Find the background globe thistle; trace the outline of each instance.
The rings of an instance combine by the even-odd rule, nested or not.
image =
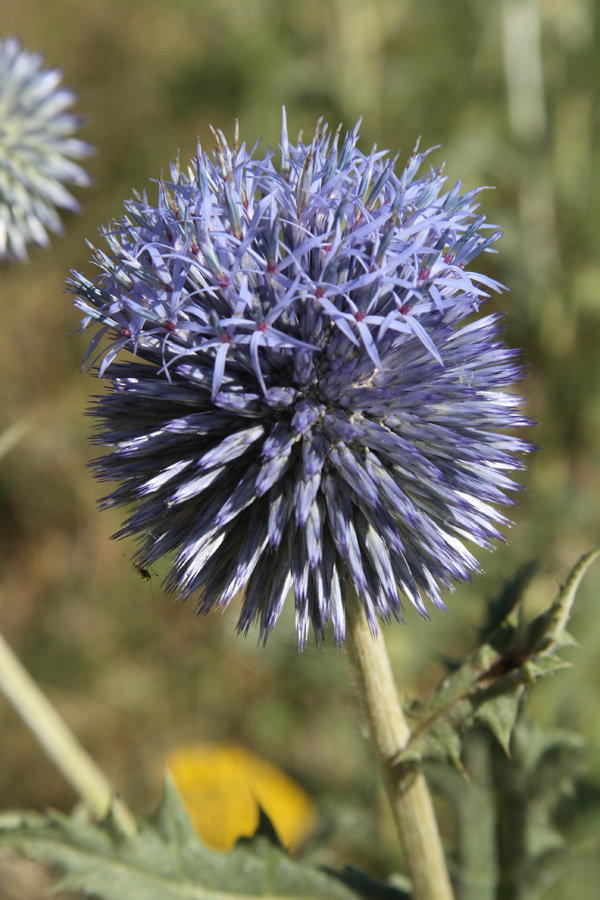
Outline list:
[[[511,503],[506,492],[514,487],[506,472],[522,467],[516,455],[530,448],[525,441],[497,431],[527,424],[517,397],[502,390],[522,376],[516,353],[502,344],[498,315],[470,318],[497,282],[463,268],[498,237],[497,231],[483,238],[484,218],[477,214],[476,191],[460,195],[460,184],[443,193],[444,178],[437,169],[416,177],[427,154],[415,151],[400,176],[386,153],[374,149],[367,157],[356,148],[357,128],[341,142],[319,123],[310,145],[290,146],[284,118],[278,165],[274,151],[257,160],[236,137],[231,149],[220,131],[212,158],[200,151],[187,173],[173,164],[170,183],[161,179],[156,207],[144,195],[126,203],[127,215],[103,232],[110,252],[93,251],[102,272],[95,284],[77,272],[68,283],[86,317],[82,326],[98,325],[86,358],[108,382],[109,392],[95,400],[91,413],[99,422],[97,443],[114,448],[93,464],[99,478],[120,483],[103,505],[133,504],[133,511],[117,536],[138,535],[138,561],[146,566],[174,550],[167,588],[182,599],[198,592],[198,612],[225,605],[240,591],[244,597],[238,628],[245,633],[255,619],[265,640],[293,587],[298,641],[303,647],[311,621],[318,641],[331,618],[336,641],[345,640],[345,588],[351,580],[374,632],[377,619],[401,618],[403,594],[425,616],[424,598],[443,608],[440,590],[468,577],[479,566],[464,541],[488,547],[506,520],[494,505]],[[135,357],[114,361],[123,349]],[[93,357],[105,334],[109,342]]]
[[[31,242],[44,247],[48,242],[48,231],[59,233],[62,227],[56,207],[78,212],[80,206],[64,185],[69,183],[81,186],[89,184],[89,176],[74,160],[88,156],[92,147],[72,136],[81,123],[81,119],[68,110],[76,96],[71,90],[59,87],[62,76],[58,70],[41,69],[42,55],[25,52],[16,38],[0,41],[0,259],[12,261],[26,259],[26,245]]]

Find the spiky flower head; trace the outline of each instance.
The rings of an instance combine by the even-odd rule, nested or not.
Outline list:
[[[59,233],[63,228],[56,208],[78,211],[79,205],[64,184],[87,185],[90,179],[81,166],[74,161],[90,154],[91,146],[73,137],[82,120],[69,110],[76,96],[72,91],[60,86],[62,75],[58,70],[42,69],[42,55],[25,52],[16,38],[0,40],[0,260],[25,260],[28,242],[43,246],[48,244],[48,231]]]
[[[238,629],[245,633],[256,619],[265,640],[293,589],[299,645],[304,646],[311,621],[318,641],[330,619],[337,642],[344,642],[346,590],[353,585],[374,632],[377,619],[401,618],[403,596],[426,616],[425,598],[443,608],[440,591],[479,568],[465,541],[488,547],[506,520],[495,506],[509,503],[510,470],[522,468],[517,455],[529,445],[500,431],[526,424],[516,396],[503,390],[522,375],[514,352],[502,343],[498,316],[473,317],[495,281],[464,268],[497,238],[477,212],[477,190],[461,195],[459,184],[447,193],[439,170],[417,174],[427,154],[415,151],[401,175],[383,151],[359,152],[356,128],[342,142],[319,123],[311,143],[290,145],[284,119],[279,154],[269,150],[263,159],[217,132],[214,154],[199,153],[186,173],[173,164],[169,183],[160,178],[156,206],[144,195],[126,203],[127,214],[103,232],[110,252],[93,251],[101,273],[95,284],[77,272],[69,283],[87,325],[98,325],[88,355],[110,387],[91,409],[99,427],[97,443],[114,448],[93,464],[99,478],[120,483],[103,505],[133,504],[133,511],[117,536],[138,535],[138,561],[146,567],[170,551],[175,554],[166,587],[181,599],[198,594],[198,612],[226,606],[238,592],[244,596]],[[99,342],[106,334],[110,340],[93,360]]]

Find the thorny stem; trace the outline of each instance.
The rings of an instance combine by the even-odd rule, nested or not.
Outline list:
[[[129,810],[115,795],[110,783],[83,748],[15,655],[0,632],[0,688],[38,740],[49,758],[76,792],[96,820],[103,820],[111,811],[117,824],[126,835],[133,835],[137,830],[134,818]]]
[[[422,771],[418,764],[395,765],[391,762],[406,745],[411,733],[402,711],[383,640],[373,638],[364,613],[353,591],[347,593],[347,628],[346,647],[356,675],[357,687],[368,717],[372,739],[380,764],[387,794],[403,848],[414,891],[414,900],[454,900],[430,794]]]

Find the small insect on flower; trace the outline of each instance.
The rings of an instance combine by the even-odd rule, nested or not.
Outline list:
[[[132,564],[134,569],[138,573],[142,580],[151,581],[153,574],[146,568],[140,564],[133,562]]]
[[[521,399],[506,390],[523,376],[517,353],[504,345],[499,314],[477,315],[490,290],[502,289],[493,278],[466,269],[476,256],[491,249],[499,234],[478,211],[478,189],[461,194],[459,183],[447,191],[441,170],[430,168],[418,175],[428,155],[416,149],[402,172],[384,151],[360,152],[356,127],[342,140],[319,121],[311,143],[290,144],[284,118],[278,154],[269,149],[262,159],[235,138],[231,148],[220,131],[212,156],[200,149],[187,172],[174,163],[168,181],[160,178],[156,204],[143,195],[126,203],[126,214],[103,232],[109,251],[94,249],[94,262],[102,270],[95,283],[75,271],[68,285],[85,317],[81,326],[96,328],[86,358],[109,387],[90,410],[98,426],[96,443],[111,449],[93,464],[98,478],[118,484],[102,503],[133,507],[117,537],[137,536],[145,568],[166,554],[174,554],[165,586],[181,600],[196,594],[198,613],[227,605],[237,593],[243,598],[238,629],[244,633],[256,621],[265,640],[277,621],[289,592],[293,590],[298,642],[303,648],[311,622],[318,642],[330,620],[337,643],[345,641],[346,589],[353,586],[374,634],[379,620],[402,619],[404,597],[424,616],[427,601],[444,608],[441,590],[469,577],[479,566],[466,543],[490,548],[508,522],[497,506],[512,504],[510,471],[524,467],[519,457],[532,446],[510,432],[531,422],[520,412]]]
[[[69,110],[75,99],[75,93],[59,85],[62,78],[60,71],[41,68],[42,56],[24,51],[17,39],[0,40],[0,260],[14,261],[26,259],[26,244],[33,243],[43,247],[48,244],[48,231],[57,233],[63,231],[57,208],[78,212],[79,205],[64,184],[89,185],[90,178],[76,161],[92,153],[91,146],[73,136],[81,124],[81,119]]]
[[[134,559],[131,563],[133,569],[139,576],[141,580],[146,581],[151,581],[152,577],[157,574],[153,572],[142,563]]]

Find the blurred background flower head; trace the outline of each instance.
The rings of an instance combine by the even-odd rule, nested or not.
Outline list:
[[[357,127],[342,140],[319,121],[311,143],[290,144],[284,114],[279,161],[269,148],[264,158],[215,132],[216,150],[211,157],[200,150],[187,172],[173,164],[169,183],[161,179],[156,207],[144,196],[126,203],[127,214],[103,232],[111,252],[93,251],[102,273],[95,283],[75,272],[69,284],[86,316],[82,326],[98,325],[86,358],[108,382],[109,390],[91,409],[100,426],[97,443],[115,448],[94,463],[98,477],[121,483],[103,504],[135,504],[120,534],[139,536],[138,563],[146,566],[168,553],[176,554],[167,585],[181,600],[198,593],[198,612],[226,606],[239,591],[244,597],[238,629],[244,633],[257,620],[264,640],[279,617],[287,594],[294,589],[298,643],[304,647],[311,622],[318,642],[330,620],[337,643],[344,643],[346,588],[351,581],[374,633],[377,619],[401,618],[403,595],[425,616],[424,598],[443,608],[441,591],[479,567],[465,540],[488,548],[507,519],[495,509],[514,487],[506,472],[522,467],[517,455],[530,445],[497,431],[529,424],[519,410],[520,398],[503,391],[523,375],[515,353],[502,344],[498,314],[469,320],[498,282],[465,268],[499,236],[478,212],[478,189],[461,195],[459,183],[446,192],[441,171],[432,168],[418,176],[427,155],[416,150],[400,175],[385,151],[360,152]],[[130,350],[136,358],[115,362],[122,350]]]
[[[60,86],[62,75],[58,69],[42,69],[42,55],[24,50],[16,38],[0,39],[0,260],[23,261],[26,257],[26,247],[30,242],[42,247],[49,243],[48,232],[59,233],[62,229],[58,208],[78,212],[79,204],[64,184],[87,185],[91,179],[76,161],[89,155],[93,150],[88,144],[73,136],[81,124],[81,119],[70,110],[75,98],[73,91]]]

